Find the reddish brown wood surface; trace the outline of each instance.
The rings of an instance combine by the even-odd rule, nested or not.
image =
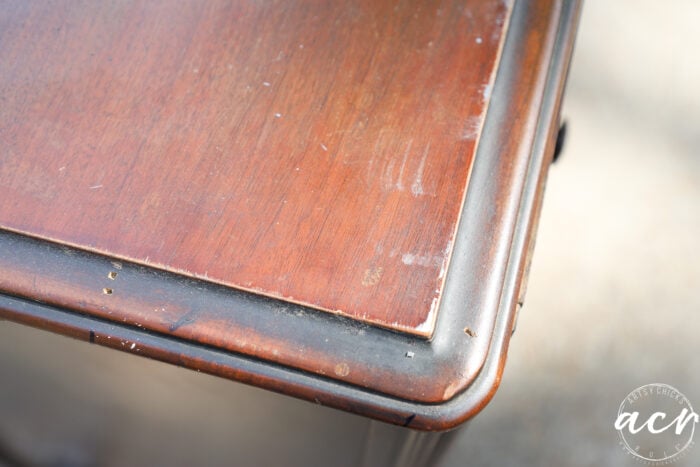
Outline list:
[[[425,2],[419,1],[287,2],[200,1],[30,2],[19,0],[2,3],[0,22],[0,227],[342,314],[390,328],[426,336],[431,335],[450,252],[510,8],[509,4],[490,0]]]

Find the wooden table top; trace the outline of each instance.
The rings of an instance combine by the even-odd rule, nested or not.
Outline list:
[[[9,0],[0,10],[0,315],[120,349],[111,339],[121,335],[121,348],[310,399],[371,416],[403,424],[394,403],[353,402],[327,386],[327,379],[410,403],[434,404],[452,400],[475,380],[490,352],[505,356],[503,341],[494,352],[499,320],[511,321],[551,150],[577,11],[576,3],[539,0],[525,6],[494,0],[393,1],[359,0],[337,4],[306,0],[253,2],[226,0],[196,1],[40,2]],[[313,390],[291,377],[272,376],[270,367],[251,368],[204,352],[211,348],[232,358],[253,358],[326,381]],[[468,415],[424,416],[413,406],[409,424],[423,428],[444,427]],[[402,357],[389,363],[386,352]]]
[[[476,144],[482,127],[510,5],[493,1],[401,2],[366,0],[340,6],[312,1],[281,2],[165,1],[61,2],[48,7],[38,2],[15,2],[3,9],[0,66],[2,163],[0,167],[0,227],[325,310],[409,333],[431,336]]]

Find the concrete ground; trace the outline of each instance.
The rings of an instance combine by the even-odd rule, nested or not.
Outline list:
[[[692,1],[620,0],[613,2],[589,2],[585,5],[564,111],[569,123],[569,138],[561,161],[551,169],[525,308],[521,314],[501,386],[493,401],[458,436],[441,466],[561,466],[640,465],[621,450],[613,424],[620,402],[630,391],[646,383],[661,382],[677,387],[700,410],[700,121],[700,27],[700,3]],[[3,322],[0,326],[0,441],[22,460],[41,466],[212,465],[356,465],[366,420],[234,383]],[[700,447],[695,446],[677,466],[700,466]],[[320,436],[329,436],[332,442],[319,442]]]

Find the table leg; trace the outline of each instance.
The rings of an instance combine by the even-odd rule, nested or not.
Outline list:
[[[450,442],[462,428],[442,433],[423,432],[395,426],[370,420],[365,441],[361,466],[366,467],[424,467],[437,465],[440,458],[449,447]]]

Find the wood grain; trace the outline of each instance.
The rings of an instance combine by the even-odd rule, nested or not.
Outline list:
[[[34,2],[4,1],[0,22],[0,227],[340,314],[385,327],[430,337],[456,228],[510,8],[507,3],[488,1],[357,1],[334,3],[301,0],[290,2],[198,1]]]

